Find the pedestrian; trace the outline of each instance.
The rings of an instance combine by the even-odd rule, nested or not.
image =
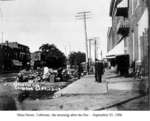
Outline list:
[[[63,69],[64,68],[60,67],[57,72],[58,72],[57,78],[58,76],[59,80],[59,81],[63,81],[63,77],[62,73]]]
[[[95,81],[98,82],[97,73],[97,63],[98,63],[96,59],[95,64]]]
[[[95,77],[96,81],[101,83],[102,81],[102,76],[104,73],[104,69],[103,62],[97,60],[95,64]]]
[[[80,63],[78,66],[78,79],[80,79],[81,75],[82,71],[83,73],[83,69]]]

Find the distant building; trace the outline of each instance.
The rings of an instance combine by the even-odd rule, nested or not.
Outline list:
[[[0,43],[0,70],[3,71],[8,71],[12,70],[21,69],[26,67],[29,66],[30,62],[30,54],[29,47],[18,43],[16,42],[10,42],[6,41],[5,43]]]

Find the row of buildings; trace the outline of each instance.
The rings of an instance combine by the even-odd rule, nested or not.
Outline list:
[[[5,72],[13,71],[17,70],[21,70],[21,69],[33,67],[35,70],[36,68],[41,66],[41,51],[37,51],[33,53],[30,53],[29,47],[25,45],[15,42],[9,42],[7,41],[3,43],[0,43],[0,73]]]
[[[125,60],[129,62],[129,68],[130,66],[134,72],[135,70],[140,68],[139,72],[140,70],[145,75],[149,74],[148,73],[148,11],[147,0],[111,0],[109,16],[112,18],[112,25],[108,30],[108,42],[107,49],[108,53],[107,57],[113,60],[114,57],[122,55],[121,56],[123,61],[124,56],[128,56],[128,60]]]
[[[36,51],[32,53],[30,51],[28,46],[15,42],[9,42],[7,41],[3,43],[0,43],[0,73],[11,72],[20,70],[25,69],[38,69],[40,67],[44,67],[42,66],[46,63],[44,63],[41,58],[42,58],[42,52],[40,51]]]
[[[7,41],[3,43],[0,43],[0,72],[5,72],[14,70],[18,70],[26,67],[30,65],[30,61],[31,59],[30,54],[29,47],[18,43],[16,42],[9,42]]]

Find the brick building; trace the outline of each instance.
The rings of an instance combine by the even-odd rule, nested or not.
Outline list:
[[[119,54],[125,54],[129,55],[129,61],[131,66],[134,62],[136,66],[137,65],[142,65],[144,69],[145,72],[146,70],[146,68],[145,68],[148,63],[148,18],[148,10],[146,2],[148,2],[145,0],[112,0],[110,6],[110,10],[109,15],[110,15],[112,19],[112,23],[111,32],[109,28],[108,33],[108,53],[111,53],[111,51],[116,49],[118,45],[122,50],[124,52]],[[122,43],[123,43],[123,47],[120,46],[121,44]],[[141,64],[145,63],[144,64],[144,65]]]
[[[129,50],[132,61],[136,63],[136,65],[143,67],[144,73],[146,76],[148,73],[148,40],[148,14],[147,1],[145,0],[129,0],[129,8],[130,17],[129,15],[130,21],[130,27],[131,25],[130,33],[130,37],[129,46],[130,44]]]
[[[130,30],[129,21],[129,14],[128,12],[129,8],[127,0],[112,0],[111,2],[109,15],[111,16],[112,20],[112,31],[107,34],[112,37],[112,40],[108,39],[108,43],[112,44],[111,48],[108,47],[110,51],[116,47],[116,46],[120,44],[121,41],[125,42],[124,43],[124,48],[121,48],[124,50],[124,54],[127,54],[128,53],[127,46],[127,42],[129,38],[129,28]]]
[[[10,42],[6,41],[5,43],[0,43],[0,71],[9,71],[13,70],[20,69],[27,67],[27,65],[31,64],[30,63],[30,54],[29,47],[18,43],[16,42]]]

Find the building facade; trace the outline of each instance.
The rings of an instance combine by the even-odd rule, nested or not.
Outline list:
[[[0,66],[1,64],[0,69],[2,71],[9,71],[13,70],[20,69],[24,68],[30,65],[30,54],[29,47],[18,43],[16,42],[10,42],[6,41],[5,43],[0,43]]]
[[[112,20],[112,32],[110,31],[108,31],[108,51],[110,51],[116,48],[121,42],[124,43],[124,47],[121,49],[125,52],[122,54],[126,54],[129,55],[129,59],[130,65],[134,65],[132,64],[135,63],[134,66],[138,65],[142,66],[143,63],[145,67],[144,71],[146,71],[146,64],[148,64],[148,10],[146,2],[148,1],[144,0],[112,0],[111,3],[110,7],[110,11],[109,15],[111,16]]]
[[[129,15],[131,25],[130,36],[130,46],[129,50],[131,54],[132,60],[137,66],[141,66],[143,70],[144,75],[147,75],[148,73],[148,41],[148,12],[147,1],[145,0],[129,0],[129,8],[130,17]]]
[[[111,16],[112,20],[112,30],[108,35],[112,37],[112,38],[110,41],[108,38],[108,43],[113,44],[109,47],[112,47],[109,49],[110,51],[114,48],[119,44],[122,40],[124,44],[124,48],[122,48],[124,52],[124,54],[128,54],[128,46],[129,32],[130,28],[129,23],[129,12],[128,14],[129,9],[128,0],[112,0],[111,2],[109,15]],[[113,42],[110,42],[111,41]]]

